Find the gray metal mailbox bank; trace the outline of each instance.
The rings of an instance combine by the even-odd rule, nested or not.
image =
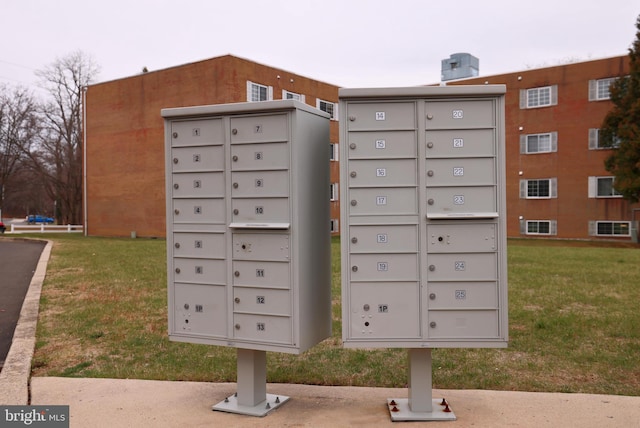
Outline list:
[[[397,347],[409,348],[409,400],[389,400],[392,420],[450,419],[455,417],[431,397],[431,347],[506,347],[508,338],[505,221],[504,85],[484,85],[340,90],[341,162],[341,213],[343,341],[348,348]]]
[[[266,394],[266,350],[298,354],[331,335],[331,299],[329,213],[329,115],[294,100],[275,101],[164,109],[161,114],[165,119],[167,238],[169,333],[170,340],[233,347],[238,349],[238,393],[213,408],[217,410],[262,415],[288,398]]]

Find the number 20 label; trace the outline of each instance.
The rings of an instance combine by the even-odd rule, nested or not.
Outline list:
[[[454,110],[453,109],[452,114],[453,119],[462,119],[463,117],[463,110]]]

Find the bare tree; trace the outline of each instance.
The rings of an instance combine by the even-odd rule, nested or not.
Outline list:
[[[33,95],[26,89],[21,87],[10,89],[5,86],[0,86],[0,214],[5,207],[5,199],[17,196],[23,190],[24,186],[20,179],[21,174],[17,174],[24,164],[26,150],[35,140],[38,133],[38,123],[37,119],[38,107]]]
[[[99,68],[89,56],[79,50],[55,61],[50,65],[35,74],[40,78],[42,87],[49,93],[50,97],[44,104],[42,110],[42,131],[40,141],[30,147],[29,155],[34,168],[44,177],[47,184],[47,190],[55,202],[57,211],[54,215],[62,223],[79,224],[82,220],[82,118],[83,112],[82,97],[84,88],[98,76]]]

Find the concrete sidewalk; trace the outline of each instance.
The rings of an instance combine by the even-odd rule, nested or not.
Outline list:
[[[402,426],[403,422],[391,422],[386,398],[407,398],[407,389],[334,387],[281,384],[268,384],[268,393],[289,396],[290,400],[264,417],[246,416],[210,410],[212,406],[235,392],[236,383],[215,383],[36,377],[31,379],[31,405],[70,405],[70,427],[136,427],[279,427],[369,427]],[[408,428],[438,425],[444,428],[475,427],[518,427],[522,428],[567,427],[593,428],[614,427],[627,428],[640,427],[640,397],[575,394],[537,393],[467,390],[433,390],[433,397],[446,398],[456,416],[457,421],[435,422],[406,422]]]

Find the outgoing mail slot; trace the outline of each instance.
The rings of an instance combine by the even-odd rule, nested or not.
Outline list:
[[[349,134],[348,154],[350,159],[375,158],[415,158],[417,155],[417,144],[415,131],[377,131],[373,132],[353,132]]]
[[[455,186],[478,185],[494,185],[496,181],[495,159],[491,158],[458,158],[456,159],[435,159],[427,160],[426,165],[426,180],[427,186]]]
[[[197,223],[220,224],[225,222],[225,202],[223,198],[197,199],[179,199],[175,198],[173,201],[173,219],[174,223]]]
[[[206,144],[209,145],[224,144],[224,136],[222,119],[208,119],[204,120],[176,121],[171,124],[171,146],[200,145]]]
[[[352,281],[414,281],[418,279],[418,258],[416,254],[353,254],[350,258],[350,276]]]
[[[173,148],[171,151],[171,157],[170,162],[173,172],[220,171],[224,170],[224,146],[200,146],[198,147],[187,147]]]
[[[496,224],[461,224],[431,224],[427,226],[427,231],[428,253],[475,252],[492,252],[497,250],[497,245]]]
[[[231,168],[233,171],[244,170],[269,170],[288,169],[290,156],[288,143],[283,142],[281,143],[268,143],[254,144],[232,145],[230,150],[231,152]]]
[[[231,144],[288,141],[288,126],[287,115],[282,115],[258,115],[246,117],[235,117],[230,119],[231,129]]]
[[[496,152],[493,129],[481,129],[465,130],[462,129],[458,130],[448,130],[428,131],[426,134],[426,159],[440,157],[449,157],[453,158],[466,157],[471,157],[494,156]]]
[[[429,281],[455,281],[482,280],[493,281],[497,280],[497,257],[496,253],[457,253],[455,254],[431,254],[427,256],[427,277]]]
[[[244,339],[262,342],[292,344],[292,333],[291,318],[283,316],[240,314],[236,313],[234,316],[234,337],[237,339]]]
[[[177,258],[174,261],[174,270],[173,275],[176,282],[207,284],[226,284],[226,265],[224,260]]]
[[[442,338],[471,339],[480,339],[484,338],[489,339],[499,337],[498,310],[477,311],[469,310],[467,311],[429,311],[427,329],[429,338],[433,339]]]
[[[285,197],[289,195],[289,175],[288,171],[248,171],[246,172],[235,172],[231,173],[232,191],[232,197]]]
[[[173,197],[188,197],[192,198],[213,197],[223,197],[225,193],[224,185],[225,183],[223,172],[204,172],[202,173],[181,173],[172,175],[173,182],[172,187],[172,193]]]
[[[372,186],[412,186],[417,185],[416,161],[409,159],[381,159],[377,160],[351,160],[348,165],[349,173],[349,186],[367,185]]]
[[[495,112],[493,106],[493,102],[489,100],[470,100],[466,101],[432,101],[426,103],[426,129],[449,128],[466,128],[491,127],[495,126]]]
[[[225,287],[220,285],[204,285],[175,283],[174,291],[174,313],[172,329],[175,334],[214,336],[225,337],[227,333],[226,314],[227,303]]]
[[[387,103],[367,104],[353,103],[349,103],[347,115],[348,119],[347,125],[349,131],[360,130],[390,130],[415,129],[416,125],[415,108],[415,104],[407,102],[389,102]]]
[[[291,315],[291,296],[289,290],[283,290],[256,288],[234,287],[234,312],[238,313],[240,312],[271,315],[283,315],[287,316]]]
[[[246,261],[233,260],[233,286],[243,286],[262,287],[290,289],[290,264],[285,262]]]
[[[471,186],[467,187],[427,187],[427,218],[454,218],[477,217],[497,217],[497,211],[496,188],[493,186],[480,186],[474,187]]]
[[[226,251],[225,238],[224,233],[206,233],[184,232],[174,232],[173,237],[173,257],[211,258],[215,258],[224,259]]]
[[[288,198],[248,198],[244,199],[234,198],[232,202],[233,223],[258,223],[262,224],[271,223],[288,223],[290,218]]]
[[[418,338],[420,334],[420,303],[419,284],[415,282],[395,282],[391,283],[351,283],[350,306],[350,334],[352,338],[370,338],[374,339],[389,338],[393,339],[410,338]]]
[[[404,188],[353,188],[349,190],[349,200],[340,202],[343,204],[348,203],[351,215],[387,215],[394,214],[399,215],[406,214],[410,215],[417,214],[417,192],[415,187],[408,187]]]
[[[246,260],[289,261],[290,255],[290,248],[289,235],[285,234],[238,233],[234,233],[232,238],[233,244],[233,260]]]
[[[418,252],[418,235],[417,226],[413,225],[390,225],[368,226],[359,226],[353,225],[350,227],[349,246],[351,253],[366,253],[370,252],[377,253],[410,252]]]
[[[428,305],[430,309],[445,309],[498,308],[498,288],[496,282],[473,282],[429,282],[427,291],[428,297]]]

